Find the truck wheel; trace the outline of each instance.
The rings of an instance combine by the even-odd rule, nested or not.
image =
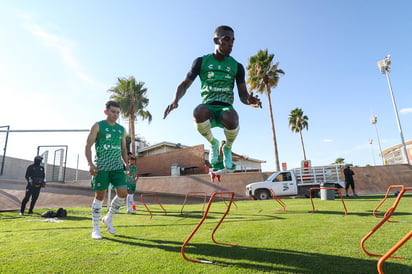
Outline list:
[[[256,199],[261,200],[268,200],[270,197],[270,195],[268,191],[264,189],[259,189],[261,190],[256,190],[256,194],[255,195]]]

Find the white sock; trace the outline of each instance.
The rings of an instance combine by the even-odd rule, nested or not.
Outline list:
[[[91,209],[92,213],[92,220],[93,228],[99,228],[99,222],[101,215],[102,211],[102,207],[103,201],[97,200],[96,197],[93,201]]]
[[[134,195],[132,194],[128,194],[127,197],[127,203],[128,209],[132,209],[131,208],[134,203]]]
[[[232,145],[236,138],[238,134],[240,127],[239,129],[239,125],[236,129],[231,130],[224,128],[224,133],[226,137],[226,142],[225,146],[230,149],[232,148]]]
[[[127,196],[127,200],[132,206],[134,203],[134,194],[128,194]]]
[[[195,123],[196,126],[199,133],[207,139],[207,141],[213,145],[214,145],[217,140],[214,137],[211,130],[211,125],[210,120],[207,120],[201,123]]]
[[[116,195],[113,199],[111,203],[110,209],[106,216],[107,216],[107,218],[111,219],[115,213],[119,210],[120,207],[124,204],[125,198],[121,198]]]

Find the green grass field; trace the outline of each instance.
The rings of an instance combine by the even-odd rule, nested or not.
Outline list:
[[[138,215],[119,214],[114,217],[113,222],[116,229],[116,235],[110,235],[102,228],[103,240],[94,240],[90,239],[91,229],[90,208],[68,208],[68,217],[58,219],[63,222],[44,222],[46,218],[41,218],[40,214],[49,209],[35,209],[35,215],[19,216],[17,211],[0,213],[0,273],[120,273],[124,272],[139,273],[254,273],[262,272],[283,273],[377,273],[376,264],[379,258],[366,256],[360,249],[360,240],[381,220],[372,216],[372,212],[384,195],[369,195],[345,200],[349,214],[344,216],[341,200],[325,201],[314,199],[317,212],[312,214],[312,207],[309,199],[292,199],[282,200],[287,204],[286,212],[275,211],[280,207],[274,200],[260,201],[237,201],[215,234],[215,239],[219,242],[238,244],[235,246],[217,245],[212,242],[211,234],[226,208],[226,204],[220,201],[213,204],[208,217],[186,247],[186,256],[192,259],[211,260],[213,264],[194,263],[184,260],[180,252],[182,244],[201,219],[202,204],[185,205],[184,215],[180,215],[181,205],[164,205],[168,215],[163,215],[161,208],[155,204],[149,205],[153,212],[152,220],[143,206],[138,206]],[[412,220],[411,195],[405,195],[392,219],[401,221],[397,223],[386,223],[366,243],[367,250],[372,253],[383,254],[412,229]],[[388,259],[383,266],[385,273],[412,273],[412,240],[395,252],[395,256],[408,257],[404,260]],[[388,199],[379,212],[382,216],[384,211],[392,205],[394,197]]]

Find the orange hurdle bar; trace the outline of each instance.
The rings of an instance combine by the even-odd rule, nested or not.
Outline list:
[[[204,196],[204,198],[202,210],[202,214],[204,214],[204,208],[206,200],[206,192],[188,192],[185,197],[185,199],[182,205],[181,211],[181,215],[183,215],[183,209],[186,203],[187,199],[190,193],[191,194],[203,194]]]
[[[211,195],[211,196],[206,209],[205,213],[204,213],[202,218],[191,233],[190,234],[183,244],[181,248],[181,253],[184,259],[188,261],[194,262],[205,263],[213,263],[212,261],[202,260],[193,259],[189,259],[185,254],[185,248],[186,246],[197,231],[203,223],[206,218],[212,204],[214,200],[217,195],[230,195],[230,202],[228,206],[226,211],[217,225],[213,231],[211,236],[214,243],[224,245],[236,246],[236,244],[226,243],[222,243],[218,242],[214,239],[214,235],[217,230],[230,210],[232,204],[234,199],[234,192],[216,192]]]
[[[270,191],[273,199],[275,199],[280,205],[283,209],[283,212],[287,211],[286,210],[286,205],[275,193],[271,188]],[[278,210],[276,211],[280,211],[282,210]]]
[[[393,188],[401,188],[401,191],[404,187],[404,185],[392,185],[388,187],[385,197],[382,200],[376,207],[373,211],[373,215],[377,218],[385,218],[376,215],[376,212],[386,200],[388,198],[390,190]],[[399,221],[394,221],[388,220],[388,222],[397,222]]]
[[[387,258],[391,258],[390,256],[395,252],[406,242],[412,237],[412,230],[408,233],[396,244],[385,254],[382,257],[378,262],[377,265],[377,269],[379,274],[383,274],[382,266],[384,262],[385,262]]]
[[[145,201],[144,200],[144,196],[153,196],[155,200],[160,206],[162,209],[164,213],[164,215],[167,215],[166,211],[158,199],[158,198],[156,194],[152,193],[153,194],[141,194],[141,199],[143,203],[150,215],[150,219],[152,219],[152,213],[150,209],[147,205]]]
[[[315,213],[315,209],[312,197],[312,190],[317,189],[333,189],[338,191],[340,195],[341,200],[344,208],[344,216],[346,216],[348,214],[347,211],[346,205],[345,205],[343,197],[340,189],[336,188],[328,187],[318,187],[314,188],[310,188],[309,190],[311,203],[312,203],[312,213]]]
[[[398,205],[403,196],[406,191],[411,191],[412,189],[412,188],[406,188],[403,186],[400,192],[391,208],[388,209],[384,216],[383,220],[382,220],[365,236],[363,238],[360,243],[361,250],[367,255],[375,257],[382,257],[382,255],[374,254],[371,253],[366,250],[364,245],[365,245],[366,240],[371,236],[392,216]],[[399,243],[392,248],[398,247],[392,252],[387,252],[388,256],[385,259],[389,258],[394,259],[405,259],[401,257],[390,257],[390,255],[394,253],[404,242],[403,243],[401,239],[402,244],[398,245]],[[381,264],[382,264],[384,260],[383,260]]]

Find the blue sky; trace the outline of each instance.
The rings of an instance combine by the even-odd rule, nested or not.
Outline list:
[[[107,90],[116,84],[117,77],[135,76],[137,80],[145,82],[150,100],[148,110],[153,114],[153,122],[137,121],[135,130],[151,144],[166,141],[190,145],[207,144],[192,125],[192,109],[200,102],[199,79],[194,83],[180,102],[180,106],[169,115],[166,120],[162,119],[164,109],[172,100],[176,87],[184,77],[195,57],[214,52],[212,38],[215,27],[224,24],[234,27],[236,40],[232,56],[246,67],[249,57],[266,48],[275,55],[275,60],[286,73],[272,93],[280,162],[286,162],[290,168],[299,166],[303,156],[299,134],[292,133],[288,125],[288,116],[291,110],[299,106],[309,118],[309,129],[303,133],[307,156],[315,166],[330,164],[340,157],[355,165],[381,164],[375,128],[369,120],[372,115],[377,115],[380,140],[383,149],[399,144],[401,141],[385,76],[379,73],[377,62],[388,54],[392,56],[391,78],[405,139],[412,140],[412,107],[411,96],[412,35],[412,1],[353,0],[331,1],[326,0],[210,1],[203,5],[190,1],[0,1],[0,89],[1,95],[0,126],[9,125],[13,129],[89,129],[94,122],[104,118],[103,108],[110,95]],[[233,148],[234,152],[267,161],[263,166],[264,171],[274,171],[274,157],[271,129],[266,97],[262,94],[263,110],[243,105],[236,96],[234,105],[240,116],[241,130]],[[87,133],[52,133],[46,134],[10,133],[7,155],[29,159],[34,156],[38,145],[69,145],[68,164],[75,167],[78,154],[81,168],[86,166],[83,150]],[[215,135],[222,140],[222,130],[214,130]],[[122,119],[120,124],[127,125]]]

